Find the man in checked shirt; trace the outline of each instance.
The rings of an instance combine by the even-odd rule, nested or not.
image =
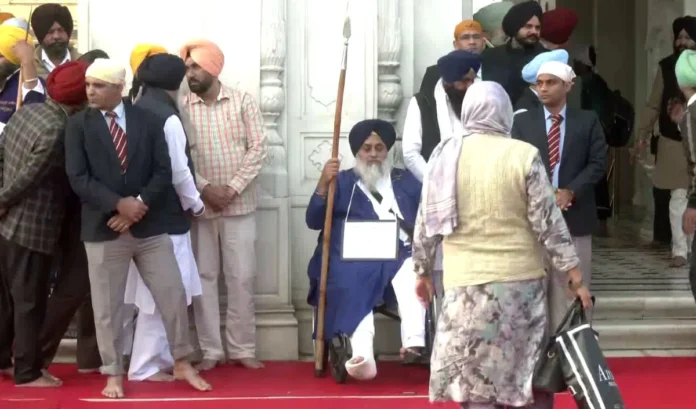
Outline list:
[[[192,123],[197,135],[190,143],[198,187],[206,204],[206,214],[192,224],[192,239],[200,275],[203,295],[194,301],[194,313],[199,342],[204,360],[197,366],[198,370],[209,370],[225,359],[220,328],[220,315],[218,297],[218,282],[220,271],[224,274],[227,298],[226,325],[225,339],[228,359],[245,367],[255,369],[264,367],[255,357],[255,313],[253,299],[256,256],[255,251],[256,229],[255,213],[257,204],[256,180],[267,153],[267,142],[261,115],[257,104],[249,94],[224,85],[218,79],[224,64],[224,56],[219,47],[208,40],[194,40],[183,46],[179,54],[187,66],[186,76],[190,91],[183,101],[188,105]]]

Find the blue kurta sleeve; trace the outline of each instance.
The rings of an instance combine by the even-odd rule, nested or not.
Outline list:
[[[320,196],[315,192],[314,192],[311,197],[309,204],[306,211],[306,223],[308,227],[313,230],[322,230],[325,222],[327,199]],[[342,184],[343,176],[345,171],[340,171],[336,178],[336,186],[334,198],[334,204],[338,202],[340,189]]]

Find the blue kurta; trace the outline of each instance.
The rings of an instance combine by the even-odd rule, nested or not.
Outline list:
[[[0,122],[6,124],[10,119],[16,110],[16,102],[20,72],[17,71],[9,77],[0,91]],[[39,103],[45,102],[45,94],[33,91],[29,91],[23,101],[24,104]],[[40,80],[45,89],[46,85],[44,79],[38,79]]]
[[[390,283],[407,257],[411,256],[411,248],[399,241],[399,258],[395,261],[341,261],[342,234],[351,194],[358,178],[353,170],[349,169],[338,173],[333,215],[327,287],[324,339],[328,340],[339,334],[351,335],[365,316],[383,300],[392,306],[397,302]],[[393,169],[391,178],[395,199],[398,204],[405,226],[411,229],[414,227],[422,187],[420,182],[407,170]],[[307,300],[309,304],[316,307],[318,303],[321,268],[323,232],[319,235],[317,247],[309,263],[308,272],[310,288]],[[356,186],[348,220],[379,220],[371,201],[361,189]],[[315,230],[323,230],[325,219],[326,201],[314,193],[306,210],[306,223],[309,228]]]

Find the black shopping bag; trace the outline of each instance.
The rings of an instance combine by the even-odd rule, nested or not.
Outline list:
[[[600,348],[597,335],[585,318],[584,312],[581,312],[582,323],[563,332],[556,336],[557,351],[562,357],[562,365],[565,382],[573,396],[579,409],[625,409],[625,405],[622,399],[613,375]],[[575,303],[572,307],[577,308]]]
[[[558,350],[556,339],[562,333],[585,322],[585,317],[583,308],[579,299],[576,299],[567,312],[564,318],[552,334],[551,333],[546,344],[542,349],[541,354],[536,365],[533,377],[533,387],[535,390],[544,391],[552,394],[557,393],[565,392],[568,388],[566,384],[562,366],[562,355]]]

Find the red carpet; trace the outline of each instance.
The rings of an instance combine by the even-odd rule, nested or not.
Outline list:
[[[378,379],[364,383],[350,382],[338,386],[330,376],[320,379],[314,378],[312,362],[271,362],[264,370],[253,371],[235,367],[222,367],[206,374],[206,379],[213,385],[214,391],[209,393],[195,392],[181,382],[165,384],[143,383],[126,383],[127,400],[105,402],[100,395],[104,380],[101,375],[79,375],[71,365],[58,365],[51,368],[51,372],[65,381],[63,387],[58,389],[18,389],[8,380],[0,380],[0,409],[129,409],[133,408],[154,409],[219,409],[232,407],[247,409],[284,409],[288,408],[325,409],[330,406],[334,409],[404,409],[436,407],[446,409],[456,409],[457,405],[430,405],[427,400],[428,372],[421,368],[405,368],[394,362],[380,362]],[[696,358],[623,358],[610,360],[610,366],[621,389],[627,409],[671,409],[691,407],[689,395],[696,375]],[[569,395],[558,395],[555,409],[572,409],[576,407]]]

